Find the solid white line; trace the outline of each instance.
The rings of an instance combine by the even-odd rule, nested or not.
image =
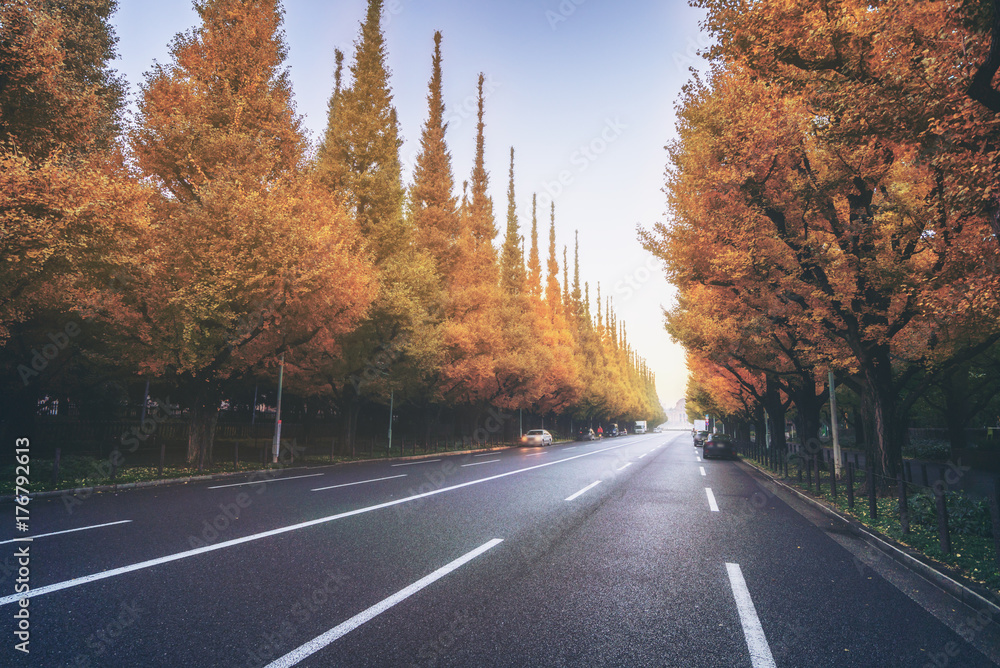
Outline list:
[[[707,476],[706,471],[704,467],[699,467],[700,471],[700,474],[703,476]]]
[[[488,452],[490,453],[485,453],[473,455],[473,457],[493,456],[497,456],[495,452]]]
[[[717,504],[713,493],[711,489],[706,487],[705,489],[711,511],[715,512],[719,512],[719,508]]]
[[[457,559],[342,623],[269,664],[266,668],[290,668],[353,630],[462,566],[502,542],[502,539],[494,539]]]
[[[565,499],[565,501],[571,501],[577,498],[583,494],[596,486],[602,482],[599,480],[594,482],[573,494]]]
[[[69,533],[103,527],[132,522],[132,520],[122,520],[113,522],[65,530],[30,536],[32,540],[43,537]],[[0,541],[0,544],[3,544],[22,541],[25,539],[19,538],[15,538],[15,539]]]
[[[398,475],[373,479],[354,482],[318,488],[312,489],[313,492],[349,486],[364,484],[372,482],[381,481],[403,477],[407,477],[407,473]]]
[[[466,467],[480,465],[484,464],[497,462],[502,461],[499,459],[495,459],[493,460],[489,460],[460,465],[460,467]]]
[[[616,468],[616,471],[621,471],[631,465],[631,462],[625,464],[619,468]]]
[[[277,478],[240,483],[221,485],[207,487],[207,489],[215,489],[264,483],[268,483],[287,480],[302,478],[322,476],[326,474],[322,473],[318,473],[316,474],[312,474]]]
[[[740,620],[751,659],[753,668],[775,668],[775,663],[739,565],[734,563],[726,563],[726,567],[733,593],[739,613]]]
[[[196,548],[189,550],[53,584],[31,589],[27,592],[0,597],[0,606],[7,605],[21,599],[33,597],[148,568],[155,566],[246,543],[251,542],[301,529],[367,513],[443,493],[531,471],[625,447],[625,445],[616,445],[545,463],[505,472],[466,482],[381,503],[274,529],[267,531]]]
[[[392,464],[391,467],[399,467],[404,466],[417,465],[429,463],[440,462],[442,459],[432,459],[430,460],[426,460],[414,462],[410,462],[397,464]]]

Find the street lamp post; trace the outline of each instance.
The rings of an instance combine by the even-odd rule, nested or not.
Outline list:
[[[281,408],[283,377],[283,359],[284,357],[283,352],[280,359],[279,376],[279,382],[276,411],[276,418],[275,431],[273,445],[273,463],[278,463],[280,448],[281,426]]]
[[[833,444],[833,451],[835,471],[835,475],[839,476],[841,473],[841,451],[839,439],[839,430],[837,422],[837,407],[835,389],[834,376],[831,369],[828,373],[830,401],[831,423],[831,432]]]

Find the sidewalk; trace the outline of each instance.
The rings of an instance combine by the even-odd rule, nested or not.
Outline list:
[[[757,479],[762,479],[775,490],[782,490],[781,499],[787,502],[805,504],[834,520],[863,542],[962,602],[974,610],[987,614],[993,619],[1000,620],[1000,595],[977,583],[970,581],[957,570],[932,560],[925,555],[894,540],[874,530],[852,517],[844,514],[824,500],[815,498],[778,478],[755,463],[741,458],[736,464]]]

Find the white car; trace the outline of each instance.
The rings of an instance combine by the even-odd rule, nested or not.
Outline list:
[[[540,429],[530,430],[522,436],[521,441],[522,445],[539,446],[551,445],[553,441],[553,437],[548,431]]]

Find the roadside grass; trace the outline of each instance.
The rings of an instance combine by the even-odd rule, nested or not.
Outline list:
[[[59,480],[55,485],[52,481],[53,460],[40,459],[31,461],[28,491],[34,492],[75,489],[103,485],[124,484],[157,480],[185,478],[194,476],[241,472],[249,472],[266,468],[287,468],[288,465],[263,465],[258,462],[241,462],[238,467],[231,462],[206,465],[201,472],[196,466],[164,466],[161,475],[158,466],[129,466],[127,462],[116,471],[115,479],[111,479],[111,464],[110,460],[86,456],[67,456],[60,459]],[[16,472],[14,465],[0,467],[0,494],[15,494]]]
[[[838,479],[838,497],[832,497],[829,475],[825,471],[821,478],[821,494],[797,480],[798,469],[794,463],[789,463],[789,476],[782,481],[816,498],[821,498],[844,514],[852,517],[867,527],[921,553],[930,560],[959,571],[966,578],[986,587],[994,593],[1000,596],[1000,574],[993,543],[989,510],[986,503],[970,501],[953,492],[946,495],[949,508],[950,553],[942,552],[932,503],[926,494],[912,494],[907,497],[910,514],[910,532],[904,534],[899,516],[899,505],[897,497],[881,497],[876,500],[877,519],[873,521],[869,512],[867,492],[861,475],[855,481],[853,510],[848,507],[846,478]],[[742,458],[773,474],[763,463],[750,457]]]
[[[248,460],[241,459],[238,466],[232,461],[216,461],[199,471],[197,466],[173,463],[164,465],[161,474],[157,465],[130,465],[127,452],[122,454],[123,461],[115,473],[115,479],[111,477],[112,459],[70,455],[60,458],[59,480],[53,485],[52,475],[54,463],[52,459],[32,459],[30,463],[27,489],[30,493],[162,480],[182,479],[190,477],[300,467],[315,467],[357,461],[397,458],[403,456],[442,454],[459,450],[476,449],[471,444],[442,443],[441,449],[406,446],[402,454],[397,445],[390,454],[384,447],[374,449],[356,448],[354,456],[310,453],[306,455],[297,455],[293,461],[284,459],[278,463],[260,463],[257,450],[247,450]],[[18,474],[15,463],[0,466],[0,494],[15,494]],[[231,445],[222,448],[218,441],[216,452],[231,452]]]

